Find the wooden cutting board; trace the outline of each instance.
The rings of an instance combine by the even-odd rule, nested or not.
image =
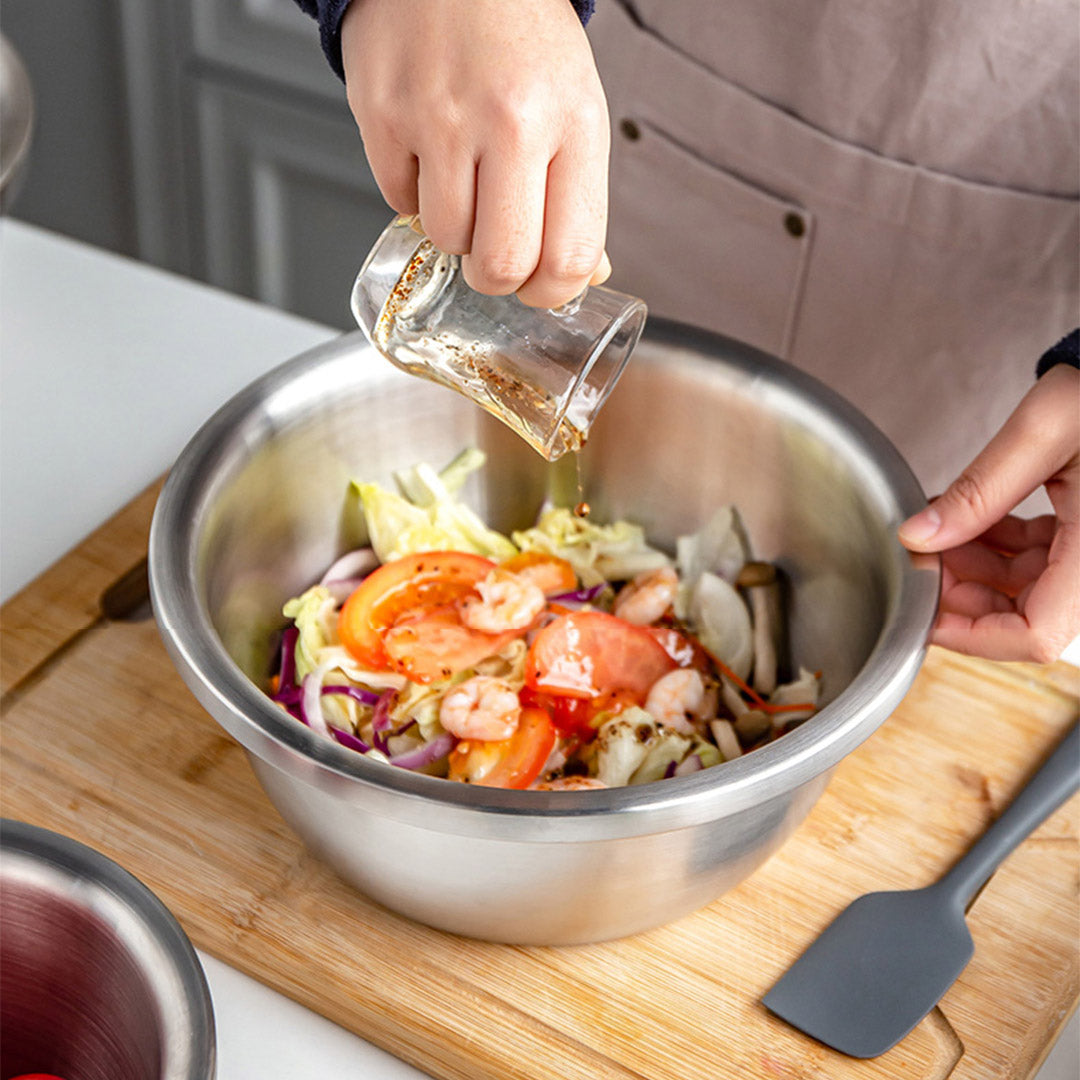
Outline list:
[[[867,890],[921,886],[936,878],[990,822],[1078,715],[1079,672],[1068,666],[994,665],[933,649],[914,687],[883,728],[840,765],[824,797],[788,844],[748,881],[707,908],[674,924],[623,941],[561,949],[498,946],[441,934],[389,913],[352,890],[302,848],[263,795],[240,748],[197,705],[169,663],[151,619],[110,621],[101,615],[100,595],[141,560],[158,486],[154,486],[8,603],[0,613],[2,672],[2,812],[84,841],[119,862],[161,896],[199,947],[439,1078],[447,1080],[631,1080],[955,1078],[1001,1080],[1031,1076],[1078,999],[1078,799],[1049,819],[996,873],[968,913],[976,948],[974,959],[940,1004],[898,1047],[874,1061],[847,1060],[775,1020],[759,1003],[762,994],[845,904]]]

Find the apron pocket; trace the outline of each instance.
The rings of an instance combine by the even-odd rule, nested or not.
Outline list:
[[[647,121],[623,121],[612,156],[611,217],[617,224],[608,247],[614,269],[612,284],[644,299],[654,315],[706,326],[779,357],[787,357],[793,339],[813,233],[813,216],[801,207],[776,196],[699,157]],[[657,226],[666,217],[670,227]]]

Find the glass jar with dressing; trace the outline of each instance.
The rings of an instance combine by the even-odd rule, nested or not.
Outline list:
[[[455,389],[504,422],[551,462],[583,445],[593,421],[624,368],[644,326],[647,308],[640,300],[601,286],[590,287],[568,304],[553,310],[528,307],[514,296],[488,296],[473,291],[464,280],[459,256],[438,252],[414,216],[395,218],[376,242],[356,278],[351,297],[352,314],[376,349],[403,370]]]

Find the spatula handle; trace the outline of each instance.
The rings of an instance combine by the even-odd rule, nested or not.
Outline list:
[[[1075,724],[1052,754],[1010,804],[972,847],[937,884],[936,888],[953,895],[964,908],[1005,857],[1044,820],[1080,788],[1080,724]]]

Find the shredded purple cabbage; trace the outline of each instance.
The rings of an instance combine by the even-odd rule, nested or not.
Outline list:
[[[295,657],[296,647],[299,636],[299,630],[294,626],[289,626],[282,633],[280,652],[279,675],[279,694],[283,693],[295,686]]]
[[[306,724],[302,715],[299,704],[299,697],[294,701],[286,701],[280,698],[273,699],[281,705],[290,716]]]
[[[601,583],[593,586],[550,596],[546,599],[550,602],[558,603],[564,606],[584,605],[590,603],[608,587],[606,583]]]
[[[371,750],[370,746],[360,738],[349,732],[337,728],[333,726],[329,726],[329,730],[337,742],[346,747],[363,754]]]
[[[388,738],[406,732],[417,725],[411,718],[395,732],[390,713],[397,695],[395,690],[388,690],[380,694],[360,687],[347,684],[322,685],[316,695],[313,686],[308,685],[309,693],[304,692],[311,674],[300,685],[296,681],[296,651],[300,632],[295,625],[289,625],[281,635],[278,691],[271,696],[273,700],[283,706],[290,715],[313,730],[326,730],[340,744],[363,755],[374,749],[386,754],[391,764],[409,770],[420,769],[446,756],[456,744],[455,736],[445,733],[426,744],[395,756],[389,754]],[[319,703],[322,696],[329,694],[345,695],[375,710],[372,719],[374,748],[356,735],[327,723]],[[363,550],[342,557],[332,570],[356,573],[362,570],[367,559]],[[332,578],[329,571],[324,581],[332,591],[359,584],[360,578]],[[309,709],[317,715],[308,716]]]
[[[294,707],[298,706],[303,692],[299,686],[293,685],[288,687],[280,688],[276,694],[272,695],[273,700],[285,706],[290,710]]]
[[[388,690],[378,698],[372,719],[373,741],[376,749],[385,754],[389,754],[387,735],[391,728],[391,722],[390,711],[396,698],[396,691]]]
[[[277,692],[272,695],[272,700],[284,706],[290,714],[306,723],[301,713],[300,705],[302,693],[301,687],[295,683],[295,654],[299,633],[295,626],[290,626],[283,631],[280,650],[279,683]]]
[[[321,686],[319,697],[328,694],[342,694],[375,708],[372,720],[374,747],[352,733],[328,724],[320,710],[314,725],[308,715],[302,686],[285,684],[285,678],[295,678],[295,649],[298,632],[291,626],[282,636],[281,686],[272,699],[283,705],[293,717],[315,731],[324,726],[338,743],[363,755],[374,748],[387,756],[392,765],[410,770],[419,769],[446,756],[456,743],[455,737],[446,733],[424,745],[396,756],[390,756],[387,737],[405,733],[417,724],[412,718],[397,730],[393,730],[390,714],[397,692],[391,689],[379,694],[347,683]]]

